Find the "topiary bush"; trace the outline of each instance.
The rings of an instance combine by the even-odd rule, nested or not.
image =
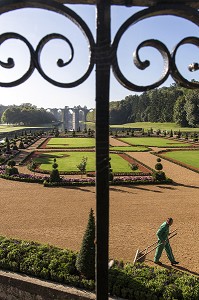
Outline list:
[[[19,174],[18,168],[15,167],[16,163],[14,160],[9,160],[7,164],[6,170],[5,171],[6,175],[9,175],[10,176]]]
[[[157,162],[155,166],[155,168],[158,172],[159,171],[163,169],[163,164],[162,166],[161,159],[159,158],[157,158]]]
[[[18,175],[19,173],[18,168],[14,167],[6,167],[5,174],[6,172],[6,175],[10,176],[14,175]]]
[[[158,181],[162,181],[166,180],[166,176],[164,172],[160,170],[164,169],[163,168],[163,166],[161,162],[161,158],[157,158],[157,162],[155,166],[155,169],[158,171],[153,172],[153,178]]]
[[[19,149],[24,149],[25,147],[23,142],[21,138],[21,140],[19,144]]]
[[[112,168],[111,167],[111,161],[110,163],[111,159],[110,157],[109,159],[109,181],[113,181],[114,177]]]
[[[131,170],[135,171],[138,170],[138,165],[136,164],[130,164],[130,166]]]
[[[162,181],[166,180],[166,176],[164,172],[162,171],[157,171],[159,172],[156,171],[154,172],[153,173],[153,178],[157,181]]]
[[[79,272],[88,279],[94,279],[95,277],[95,226],[95,220],[94,216],[93,209],[91,209],[90,212],[87,226],[83,239],[80,251],[77,257],[76,263],[76,267]]]
[[[58,170],[57,167],[58,169],[58,164],[56,162],[56,158],[54,158],[54,161],[52,165],[53,168],[50,174],[50,182],[57,182],[61,181],[60,175]]]

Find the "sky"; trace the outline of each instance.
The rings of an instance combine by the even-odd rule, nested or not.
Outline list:
[[[48,42],[43,49],[41,55],[41,62],[44,72],[50,77],[57,81],[64,82],[72,82],[77,80],[82,77],[86,70],[89,62],[89,51],[87,41],[82,33],[76,25],[65,17],[59,14],[53,12],[40,9],[25,8],[0,15],[0,34],[8,32],[15,32],[25,37],[35,49],[43,37],[52,33],[59,33],[66,37],[70,41],[74,48],[74,56],[72,62],[65,67],[59,68],[56,63],[59,58],[68,61],[70,57],[71,53],[69,45],[65,41],[57,39]],[[133,53],[139,44],[145,40],[150,39],[157,39],[164,43],[170,51],[184,38],[190,36],[199,37],[199,29],[197,25],[184,19],[172,16],[161,16],[159,17],[152,17],[137,23],[130,27],[125,33],[121,39],[118,49],[117,57],[120,68],[125,77],[130,81],[138,85],[147,85],[156,82],[160,77],[163,70],[163,60],[158,51],[150,47],[143,48],[140,52],[141,59],[150,61],[150,67],[142,71],[136,68],[133,62]],[[49,108],[63,108],[66,106],[72,107],[80,105],[89,108],[95,108],[95,67],[88,79],[80,85],[74,88],[63,88],[57,87],[48,82],[40,75],[36,69],[28,80],[21,84],[15,87],[0,87],[0,105],[19,105],[23,103],[30,103],[38,107]],[[9,57],[13,58],[15,62],[15,67],[11,69],[7,69],[0,66],[0,82],[7,82],[14,81],[22,76],[29,67],[30,56],[28,48],[22,41],[14,39],[10,39],[0,44],[0,61],[6,62]],[[187,68],[190,63],[194,62],[198,62],[198,47],[191,45],[183,45],[178,49],[176,60],[178,68],[182,75],[189,80],[199,80],[198,72],[189,72]],[[144,8],[136,7],[126,8],[128,7],[114,6],[111,10],[111,30],[112,42],[121,25],[132,15]],[[92,32],[94,39],[96,38],[95,26],[96,20],[96,13],[95,6],[89,5],[68,5],[68,7],[77,12],[86,23]],[[136,94],[136,92],[124,88],[115,78],[111,71],[110,90],[110,101],[119,101],[123,99],[127,96]],[[170,86],[174,81],[170,76],[162,86]]]

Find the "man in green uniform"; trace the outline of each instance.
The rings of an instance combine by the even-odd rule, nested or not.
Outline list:
[[[161,265],[163,264],[159,261],[159,260],[162,254],[163,249],[165,249],[167,256],[169,259],[172,265],[175,265],[179,263],[180,262],[175,261],[174,255],[173,255],[171,247],[169,241],[168,237],[169,235],[169,227],[173,224],[173,220],[172,218],[168,218],[164,223],[162,223],[158,230],[156,234],[158,238],[158,245],[156,249],[154,260],[155,263]]]

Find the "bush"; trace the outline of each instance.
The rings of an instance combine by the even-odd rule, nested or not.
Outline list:
[[[18,168],[14,167],[6,167],[5,174],[6,172],[6,175],[10,176],[14,175],[18,175],[19,173]]]
[[[181,299],[182,299],[182,290],[174,284],[170,284],[165,287],[165,291],[163,293],[163,299],[166,300]]]
[[[95,277],[95,242],[94,244],[95,236],[95,220],[93,212],[91,208],[90,212],[87,226],[83,239],[80,251],[77,257],[76,263],[76,267],[78,271],[88,279],[94,279]]]
[[[163,168],[162,164],[161,163],[157,163],[155,166],[155,169],[158,170],[162,170]]]
[[[53,169],[50,174],[50,182],[57,182],[61,181],[61,180],[58,169]]]
[[[109,181],[113,181],[114,177],[112,168],[111,167],[111,161],[110,163],[111,159],[110,157],[109,159]]]
[[[58,169],[58,164],[56,162],[56,158],[54,158],[54,161],[52,165],[53,169],[50,174],[50,182],[57,182],[61,181],[60,175],[58,170],[57,167]]]
[[[130,167],[133,171],[138,170],[138,165],[136,164],[130,164]]]
[[[161,163],[161,158],[157,158],[157,162],[155,166],[155,168],[157,171],[161,171],[163,169],[163,165]]]
[[[134,265],[130,263],[125,264],[115,261],[113,265],[109,270],[109,292],[111,296],[115,296],[126,299],[147,300],[199,300],[199,282],[197,277],[172,269],[165,269],[157,267],[151,267],[142,263],[138,263]],[[44,279],[67,284],[74,287],[83,288],[90,291],[94,291],[95,287],[95,282],[78,275],[78,270],[76,269],[77,259],[77,253],[66,249],[61,249],[53,246],[36,243],[32,241],[26,241],[7,238],[0,236],[0,268],[33,276]]]
[[[154,172],[153,173],[153,178],[157,181],[162,181],[166,180],[166,176],[164,172],[162,171],[157,171],[159,172],[156,171]]]
[[[23,141],[21,140],[19,144],[19,149],[24,149],[25,147]]]
[[[13,160],[9,160],[7,164],[9,167],[14,167],[16,164],[17,163]]]

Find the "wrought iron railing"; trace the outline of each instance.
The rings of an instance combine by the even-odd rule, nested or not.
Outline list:
[[[128,29],[136,23],[152,16],[158,16],[169,15],[181,17],[199,26],[198,1],[174,1],[158,1],[154,0],[148,1],[132,0],[120,1],[101,0],[93,1],[58,1],[48,0],[44,1],[40,0],[7,0],[5,1],[0,1],[0,14],[23,8],[39,8],[61,14],[76,24],[84,34],[88,42],[90,55],[88,67],[83,76],[72,82],[59,82],[48,76],[42,67],[40,58],[43,49],[48,42],[55,39],[60,39],[66,42],[71,52],[69,60],[65,62],[60,58],[57,62],[57,67],[62,68],[67,66],[72,62],[74,55],[74,49],[72,44],[68,38],[60,34],[54,33],[44,36],[35,49],[26,38],[17,33],[11,32],[4,33],[0,37],[0,45],[10,39],[17,39],[25,43],[29,50],[30,54],[30,64],[28,70],[17,80],[10,82],[0,82],[0,87],[13,87],[23,83],[30,77],[36,68],[41,76],[53,85],[64,88],[70,88],[78,86],[88,78],[95,65],[96,71],[96,181],[96,291],[96,296],[98,300],[104,300],[108,298],[108,252],[109,230],[109,105],[110,73],[111,67],[117,80],[125,87],[133,91],[145,91],[159,86],[165,82],[170,74],[173,77],[174,81],[187,88],[199,88],[199,83],[197,80],[193,81],[188,81],[179,71],[176,64],[176,54],[180,46],[187,44],[192,44],[199,47],[199,38],[195,36],[186,37],[177,44],[171,54],[165,44],[158,40],[152,39],[143,41],[137,48],[134,53],[134,62],[138,69],[145,70],[150,64],[149,60],[141,61],[139,54],[140,50],[147,46],[153,47],[158,50],[162,57],[164,62],[164,67],[161,78],[157,82],[144,86],[140,86],[129,81],[124,75],[120,69],[118,61],[118,45],[123,35]],[[111,33],[110,10],[112,4],[126,5],[130,6],[137,5],[144,5],[148,7],[141,10],[133,15],[121,26],[111,44]],[[96,42],[89,28],[80,16],[60,2],[74,4],[80,3],[96,5],[97,12],[96,21]],[[1,68],[14,68],[15,63],[13,58],[8,57],[6,61],[0,61]],[[196,71],[199,69],[198,62],[190,62],[189,71]]]

